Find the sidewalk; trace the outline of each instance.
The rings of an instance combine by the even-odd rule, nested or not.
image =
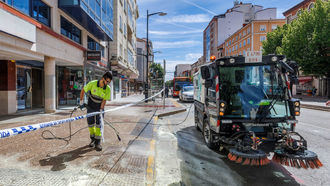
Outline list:
[[[327,107],[326,102],[330,100],[326,97],[315,96],[313,97],[311,96],[297,95],[293,98],[300,99],[301,105],[301,107],[306,108],[313,109],[317,110],[330,111],[330,105],[328,105]]]

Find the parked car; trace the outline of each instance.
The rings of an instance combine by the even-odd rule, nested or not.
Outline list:
[[[193,100],[194,91],[194,87],[192,86],[185,86],[180,90],[179,95],[179,100],[182,101],[193,101],[194,99]]]

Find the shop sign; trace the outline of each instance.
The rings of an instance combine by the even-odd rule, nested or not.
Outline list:
[[[98,61],[102,60],[101,59],[101,51],[87,51],[86,54],[87,60]]]

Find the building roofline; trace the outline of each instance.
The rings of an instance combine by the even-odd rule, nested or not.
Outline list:
[[[303,0],[303,1],[297,4],[284,12],[282,13],[285,17],[287,14],[287,13],[300,6],[309,1],[311,0]]]
[[[275,7],[269,7],[271,8],[267,8],[256,11],[255,13],[259,12],[270,9],[278,9]]]

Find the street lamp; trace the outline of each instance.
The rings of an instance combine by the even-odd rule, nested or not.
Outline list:
[[[145,99],[149,98],[148,97],[148,92],[149,86],[148,79],[149,69],[148,71],[149,55],[149,47],[148,32],[148,27],[149,17],[153,15],[156,15],[163,16],[167,15],[167,13],[161,12],[157,12],[149,14],[148,9],[147,12],[147,34],[146,32],[147,38],[147,52],[146,56],[147,60],[147,73],[146,80],[147,86],[145,86]],[[147,100],[144,102],[148,102]]]

